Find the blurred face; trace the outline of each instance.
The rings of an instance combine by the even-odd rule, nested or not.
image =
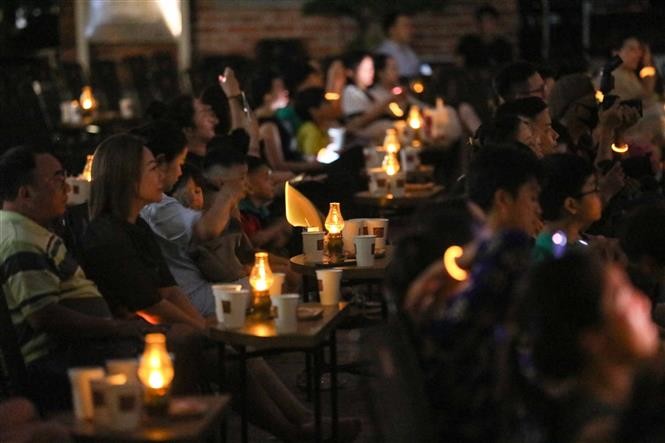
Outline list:
[[[265,202],[271,201],[274,197],[274,189],[271,177],[272,172],[269,168],[264,166],[248,175],[248,195],[253,198]]]
[[[523,87],[523,89],[519,91],[515,94],[515,98],[523,98],[531,96],[538,97],[544,100],[546,99],[546,95],[545,90],[546,88],[545,83],[540,74],[536,72],[528,78],[526,83]]]
[[[184,187],[177,192],[176,198],[182,202],[184,206],[186,206],[192,209],[199,210],[203,209],[204,205],[203,190],[198,186],[197,186],[193,179],[190,177],[187,181]]]
[[[33,179],[31,184],[27,186],[29,193],[26,203],[29,208],[31,215],[37,222],[42,224],[61,216],[65,213],[67,199],[67,195],[69,188],[65,180],[65,171],[59,161],[53,156],[49,154],[37,154],[35,158],[36,167],[33,173]]]
[[[377,73],[381,83],[385,87],[390,88],[399,85],[399,73],[397,63],[391,56],[386,59],[386,64],[383,70]]]
[[[242,164],[240,165],[234,165],[229,168],[224,168],[223,171],[213,177],[209,177],[215,186],[221,188],[224,186],[232,186],[238,188],[244,192],[246,191],[247,185],[247,164]]]
[[[600,197],[599,189],[597,179],[595,175],[591,175],[586,180],[579,193],[575,196],[576,206],[576,210],[575,217],[583,224],[584,228],[588,227],[594,222],[600,219],[602,215],[602,201]]]
[[[214,113],[211,106],[204,104],[200,99],[194,99],[194,114],[193,119],[195,136],[202,141],[206,142],[213,138],[215,134],[214,128],[219,122]]]
[[[622,67],[632,70],[636,70],[638,68],[642,55],[642,50],[641,46],[639,42],[636,38],[629,38],[624,41],[622,48],[617,53],[623,61]]]
[[[492,15],[486,14],[481,17],[478,23],[479,25],[480,32],[485,35],[492,36],[497,34],[498,28],[498,22]]]
[[[372,85],[374,81],[374,74],[375,74],[373,61],[370,56],[366,56],[359,64],[356,69],[354,75],[354,80],[357,86],[361,88],[361,89],[365,89]]]
[[[168,190],[172,189],[174,185],[182,174],[182,165],[184,164],[187,153],[187,149],[183,149],[171,162],[167,162],[163,161],[159,162],[163,175],[163,186],[164,190]]]
[[[622,362],[640,360],[654,356],[659,347],[658,330],[651,318],[651,304],[647,297],[630,283],[624,271],[616,265],[612,265],[607,268],[605,279],[605,288],[603,296],[603,308],[605,321],[602,328],[608,337],[610,351],[616,359]]]
[[[533,121],[533,127],[534,135],[538,142],[539,148],[542,154],[545,155],[556,153],[557,142],[559,135],[552,127],[552,123],[548,108],[539,113]]]
[[[148,148],[144,147],[141,164],[141,175],[139,180],[136,198],[145,204],[154,202],[158,202],[162,199],[164,175],[158,163],[155,159],[152,153]]]
[[[401,15],[397,17],[394,26],[390,29],[390,38],[400,43],[406,44],[410,42],[412,38],[413,30],[413,24],[412,20],[409,16]]]
[[[505,228],[512,228],[521,230],[529,235],[533,236],[537,234],[537,230],[540,225],[541,210],[539,200],[540,187],[535,179],[531,179],[519,188],[516,196],[510,196],[506,213],[506,224]]]
[[[529,147],[534,148],[534,136],[531,122],[527,119],[519,116],[519,122],[515,136],[515,140]]]
[[[272,88],[269,97],[270,106],[272,110],[280,109],[287,106],[289,99],[289,95],[288,91],[285,87],[283,80],[281,78],[277,78],[272,80]]]

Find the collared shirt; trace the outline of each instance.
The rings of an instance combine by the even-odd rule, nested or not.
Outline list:
[[[55,336],[33,329],[27,319],[40,310],[54,303],[62,304],[86,314],[107,318],[111,316],[109,309],[94,283],[87,278],[71,254],[66,248],[62,239],[27,217],[12,211],[0,210],[0,281],[26,364],[48,355],[57,345]]]
[[[387,55],[391,57],[396,61],[400,77],[414,77],[419,74],[420,64],[420,60],[414,51],[407,45],[398,43],[390,39],[386,39],[382,43],[376,50],[375,52]]]
[[[144,207],[141,212],[141,217],[145,220],[156,235],[157,240],[167,264],[177,283],[187,294],[195,308],[204,316],[215,314],[214,301],[211,286],[205,278],[191,256],[194,224],[201,218],[201,212],[185,207],[174,198],[164,195],[159,203],[153,203]]]

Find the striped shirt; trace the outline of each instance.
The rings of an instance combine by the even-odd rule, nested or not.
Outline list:
[[[48,355],[56,346],[56,337],[32,328],[27,320],[31,315],[56,302],[74,310],[78,304],[90,312],[83,313],[110,318],[110,312],[94,283],[86,278],[83,272],[65,246],[62,239],[30,219],[16,212],[0,210],[0,281],[26,364]]]

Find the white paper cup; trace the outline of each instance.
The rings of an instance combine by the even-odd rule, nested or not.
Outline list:
[[[356,263],[358,267],[370,267],[374,265],[374,259],[375,245],[376,235],[363,235],[361,236],[356,236],[355,240],[356,254]]]
[[[69,186],[69,191],[67,197],[67,203],[70,205],[76,205],[84,203],[89,200],[91,186],[91,182],[80,178],[74,177],[67,177],[66,181]]]
[[[125,376],[128,383],[139,383],[137,372],[138,372],[138,359],[114,359],[112,360],[106,360],[106,366],[107,374],[111,376],[120,374]]]
[[[305,261],[311,263],[321,263],[323,260],[323,253],[324,233],[320,231],[314,232],[307,232],[302,232],[303,248],[303,252],[305,256]]]
[[[343,245],[344,251],[347,256],[352,256],[355,252],[354,243],[354,239],[357,235],[361,235],[363,233],[364,219],[351,219],[345,221],[343,231]]]
[[[89,420],[93,418],[93,407],[91,387],[90,382],[94,379],[99,379],[105,376],[104,368],[100,367],[75,367],[68,370],[68,374],[71,385],[72,393],[72,399],[75,416],[78,420]]]
[[[118,384],[110,381],[111,377],[106,380],[106,388],[105,393],[107,422],[106,426],[113,430],[120,431],[128,431],[136,429],[140,423],[142,411],[141,394],[141,388],[139,384],[134,382]]]
[[[215,310],[217,321],[221,323],[223,322],[223,318],[222,313],[223,309],[222,304],[222,294],[229,292],[236,292],[242,290],[242,286],[238,284],[213,284],[211,286],[215,303]],[[250,306],[246,306],[246,310],[247,308]]]
[[[403,171],[408,172],[415,171],[418,167],[420,165],[419,148],[414,148],[410,146],[406,146],[400,150],[400,158]]]
[[[367,227],[367,235],[376,235],[375,248],[375,252],[382,252],[385,250],[388,231],[389,220],[386,218],[373,218],[369,219],[366,219],[365,224]]]
[[[372,168],[380,168],[382,162],[385,155],[385,151],[382,152],[378,150],[378,147],[366,147],[362,149],[365,162],[365,166],[368,171]]]
[[[247,302],[246,301],[249,294],[249,290],[242,290],[238,291],[233,291],[223,292],[221,296],[221,321],[227,329],[233,329],[243,327],[245,323],[246,307]]]
[[[328,306],[336,305],[340,302],[340,293],[342,270],[338,269],[320,269],[316,271],[318,283],[320,304]]]
[[[388,175],[384,172],[382,168],[373,168],[369,170],[369,192],[374,195],[383,195],[387,194],[388,190],[389,179]]]
[[[295,333],[297,330],[297,308],[299,301],[299,294],[282,294],[280,295],[272,295],[271,300],[272,304],[275,308],[275,321],[276,331],[280,334],[284,334]]]
[[[273,282],[270,288],[269,293],[271,295],[278,295],[283,293],[283,286],[285,277],[285,273],[273,273]]]

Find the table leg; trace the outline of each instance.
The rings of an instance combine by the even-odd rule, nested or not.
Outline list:
[[[322,362],[322,351],[320,347],[313,350],[314,366],[313,370],[314,382],[314,388],[313,392],[314,396],[315,429],[315,441],[320,442],[322,441],[322,418],[321,395],[321,384]]]
[[[246,349],[243,345],[239,347],[240,367],[240,380],[241,422],[241,441],[244,443],[248,443],[248,419],[247,384],[247,368]]]
[[[218,369],[219,373],[218,378],[218,388],[221,392],[225,383],[225,362],[226,364],[225,355],[226,351],[225,344],[221,343],[218,347]],[[219,430],[222,442],[226,443],[227,441],[228,414],[224,414]]]
[[[331,410],[332,420],[332,428],[331,433],[333,442],[338,441],[338,406],[337,375],[337,355],[336,332],[334,329],[330,336],[330,375],[331,379],[330,388]]]
[[[306,362],[305,368],[306,386],[306,395],[307,401],[312,401],[312,356],[309,352],[305,354]]]

